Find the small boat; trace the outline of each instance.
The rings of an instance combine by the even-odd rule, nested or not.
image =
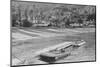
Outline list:
[[[83,40],[79,41],[72,42],[68,44],[64,44],[60,46],[58,44],[58,48],[57,45],[55,49],[53,47],[53,50],[50,50],[46,52],[42,53],[39,55],[40,59],[41,60],[49,63],[53,63],[58,60],[60,59],[68,56],[72,54],[70,53],[84,44],[87,43]]]

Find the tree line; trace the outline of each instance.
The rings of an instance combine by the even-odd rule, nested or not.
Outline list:
[[[53,6],[53,7],[49,9],[48,10],[49,6],[45,7],[39,6],[36,5],[38,4],[31,4],[31,6],[28,2],[28,4],[18,4],[18,3],[17,1],[14,5],[13,3],[15,2],[12,2],[11,9],[11,16],[12,20],[11,18],[12,26],[15,27],[30,27],[34,26],[35,23],[40,24],[44,22],[44,24],[49,24],[46,26],[62,27],[70,27],[74,24],[78,24],[80,27],[84,26],[88,26],[90,23],[94,25],[96,24],[96,7],[94,6],[90,6],[86,5],[88,6],[78,5],[61,5]]]

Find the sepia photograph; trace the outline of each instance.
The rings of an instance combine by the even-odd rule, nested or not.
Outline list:
[[[11,0],[10,8],[11,10],[10,17],[11,15],[11,21],[10,25],[11,31],[11,66],[15,66],[38,65],[57,64],[70,63],[91,62],[95,62],[96,60],[96,5],[89,5],[77,4],[59,3],[46,2],[30,1],[25,1]]]

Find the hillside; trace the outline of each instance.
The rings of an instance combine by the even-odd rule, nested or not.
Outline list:
[[[26,2],[16,1],[12,1],[11,5],[12,11],[11,9],[12,13],[12,22],[13,26],[17,26],[15,25],[19,23],[17,22],[15,21],[20,21],[18,22],[23,24],[24,23],[26,22],[22,21],[26,19],[28,22],[28,23],[32,23],[33,21],[37,20],[37,22],[41,22],[42,24],[42,21],[45,21],[46,23],[51,22],[51,26],[62,26],[62,22],[65,26],[65,27],[70,25],[70,24],[74,22],[75,23],[82,23],[82,25],[84,21],[93,21],[94,24],[96,20],[96,8],[95,6],[85,5],[78,5],[64,4],[48,3],[31,2]],[[22,26],[20,24],[18,25]],[[58,25],[59,24],[61,25]]]

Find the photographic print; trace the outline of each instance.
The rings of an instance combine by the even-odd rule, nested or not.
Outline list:
[[[76,4],[58,3],[41,2],[29,1],[23,1],[11,0],[11,66],[18,66],[33,65],[37,65],[56,64],[65,63],[84,62],[89,62],[96,61],[96,6],[94,5],[86,5]]]

